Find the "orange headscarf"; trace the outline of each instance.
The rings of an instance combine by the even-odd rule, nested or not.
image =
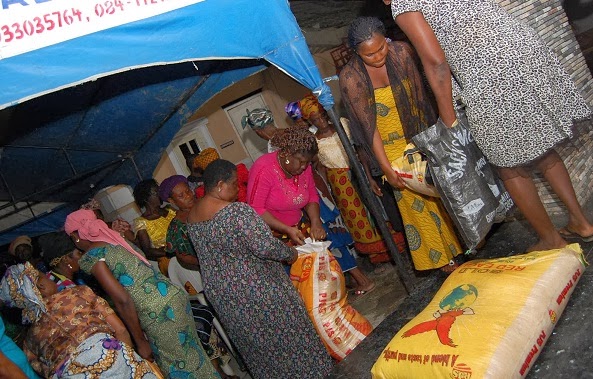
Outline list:
[[[193,167],[202,171],[204,171],[207,166],[213,161],[220,158],[218,152],[213,148],[206,148],[199,153],[194,159],[193,163]]]
[[[314,94],[310,94],[305,97],[299,102],[301,110],[302,118],[307,120],[315,113],[320,113],[322,108],[321,104],[318,102],[317,98]]]

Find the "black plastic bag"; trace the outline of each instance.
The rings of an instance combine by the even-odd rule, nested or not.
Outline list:
[[[465,125],[465,120],[461,119],[458,125],[453,128],[449,128],[439,119],[436,124],[412,138],[417,147],[426,154],[435,186],[440,194],[443,204],[447,210],[469,250],[473,249],[486,235],[494,223],[502,221],[513,204],[509,194],[477,145],[469,130]]]

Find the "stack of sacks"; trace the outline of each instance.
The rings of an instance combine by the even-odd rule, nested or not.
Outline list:
[[[552,332],[585,268],[582,252],[579,244],[572,244],[566,248],[495,259],[470,261],[462,265],[447,279],[426,308],[399,331],[383,351],[371,370],[373,378],[521,378],[526,376]]]

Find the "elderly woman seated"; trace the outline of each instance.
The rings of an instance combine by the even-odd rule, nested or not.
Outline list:
[[[76,286],[58,291],[58,285],[27,263],[9,267],[0,285],[0,299],[9,305],[23,309],[23,322],[32,323],[24,342],[24,350],[33,368],[44,377],[68,378],[83,374],[81,376],[122,378],[126,377],[156,378],[148,363],[133,350],[130,336],[122,322],[104,300],[93,293],[91,289],[85,286]]]

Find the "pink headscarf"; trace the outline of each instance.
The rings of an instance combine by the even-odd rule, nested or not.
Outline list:
[[[108,227],[106,223],[98,219],[92,210],[81,209],[71,213],[66,218],[64,226],[65,230],[68,235],[75,231],[78,231],[79,238],[94,242],[105,242],[114,245],[120,245],[134,255],[147,264],[150,265],[147,259],[133,248],[130,245],[123,237]]]

